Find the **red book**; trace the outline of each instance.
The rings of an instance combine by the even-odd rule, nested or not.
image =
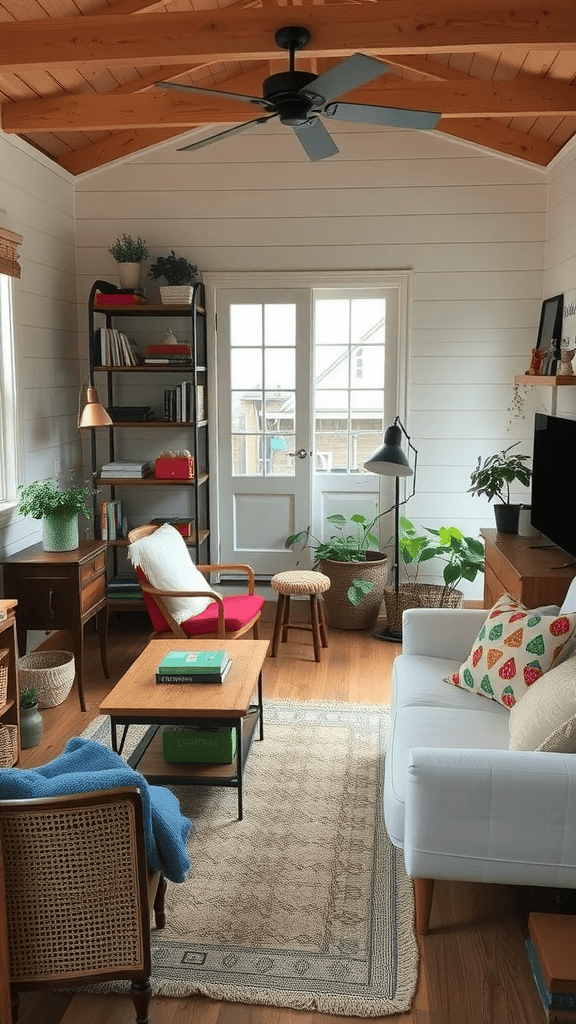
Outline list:
[[[148,302],[145,297],[134,293],[117,293],[113,294],[97,293],[94,299],[94,305],[99,307],[110,306],[123,306],[145,304]]]
[[[191,348],[189,344],[162,344],[160,343],[147,345],[146,350],[147,355],[169,355],[176,354],[191,355]]]

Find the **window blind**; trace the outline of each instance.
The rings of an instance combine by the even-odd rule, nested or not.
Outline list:
[[[14,278],[20,278],[21,274],[21,269],[18,256],[17,247],[23,242],[23,237],[4,228],[0,228],[0,273],[5,274]]]

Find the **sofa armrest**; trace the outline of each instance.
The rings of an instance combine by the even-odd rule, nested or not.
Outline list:
[[[529,885],[576,887],[576,758],[571,754],[485,749],[447,749],[421,747],[410,750],[408,758],[404,855],[408,874],[412,877],[438,878]]]
[[[403,616],[402,642],[404,654],[428,656],[463,662],[469,656],[473,644],[488,613],[488,609],[412,608],[404,611]]]

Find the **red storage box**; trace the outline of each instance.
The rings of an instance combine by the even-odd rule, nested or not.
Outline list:
[[[191,457],[178,457],[169,458],[167,457],[160,457],[155,460],[155,477],[158,479],[189,479],[194,477],[194,459]]]

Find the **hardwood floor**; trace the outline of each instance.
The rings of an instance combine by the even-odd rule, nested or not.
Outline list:
[[[436,882],[429,935],[420,941],[421,958],[418,988],[411,1012],[380,1019],[395,1024],[542,1024],[545,1020],[523,948],[526,914],[531,909],[550,909],[555,893],[507,886]],[[370,632],[345,632],[329,629],[329,644],[319,664],[314,663],[310,639],[293,632],[291,642],[281,646],[278,658],[267,660],[264,678],[265,696],[303,700],[318,699],[389,704],[391,667],[399,645],[376,640]],[[21,767],[35,766],[59,754],[70,736],[80,733],[98,713],[98,703],[146,645],[149,629],[147,618],[135,612],[111,616],[108,661],[111,673],[110,681],[103,678],[96,634],[88,627],[86,634],[85,688],[88,711],[82,714],[74,691],[61,706],[44,711],[45,736],[40,746],[22,753]],[[218,1002],[201,997],[174,999],[156,997],[151,1004],[150,1024],[326,1024],[333,1020],[342,1024],[357,1024],[358,1017],[331,1018],[310,1012]],[[129,997],[55,993],[22,993],[19,1024],[134,1024],[133,1006]],[[260,633],[267,640],[272,634],[271,608]],[[66,634],[60,634],[48,645],[57,649],[66,648]]]

